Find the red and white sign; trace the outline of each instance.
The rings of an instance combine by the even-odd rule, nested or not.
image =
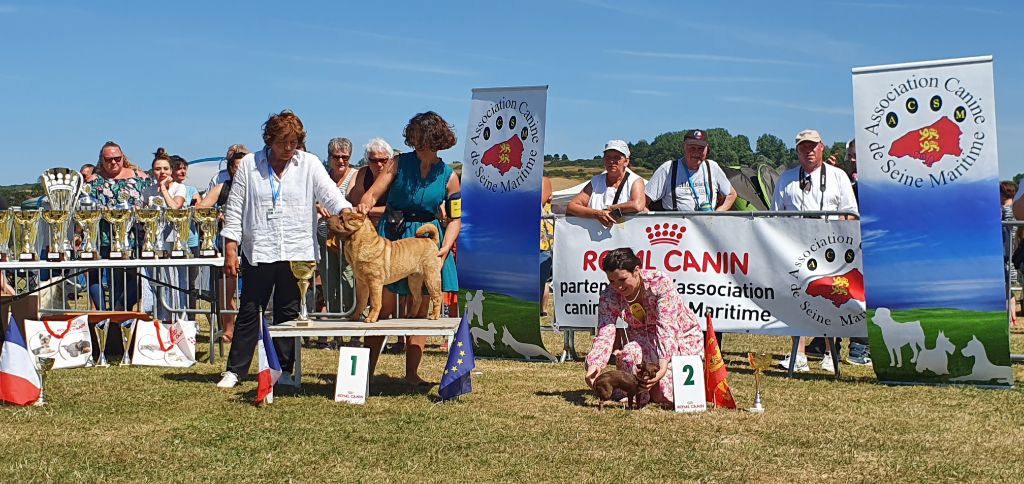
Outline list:
[[[592,219],[561,218],[556,221],[553,288],[557,324],[562,327],[595,328],[600,295],[607,287],[607,277],[599,266],[607,251],[622,247],[631,247],[642,260],[642,268],[662,271],[674,278],[679,292],[701,322],[710,314],[718,331],[797,336],[866,336],[866,326],[859,224],[855,222],[797,218],[704,217],[696,214],[684,216],[676,214],[632,217],[608,230]]]

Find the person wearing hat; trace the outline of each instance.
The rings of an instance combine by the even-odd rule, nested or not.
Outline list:
[[[683,145],[685,157],[675,160],[667,161],[655,171],[646,187],[646,198],[648,209],[658,211],[728,211],[732,206],[736,198],[736,194],[726,175],[714,160],[708,159],[709,145],[706,131],[696,129],[685,132]]]
[[[605,145],[603,158],[606,171],[594,177],[570,202],[566,209],[567,215],[596,219],[606,227],[610,227],[617,223],[623,214],[643,211],[645,207],[644,191],[645,181],[638,175],[628,169],[630,152],[627,143],[621,140],[610,140]]]
[[[799,165],[783,172],[776,185],[773,195],[772,210],[781,211],[837,211],[858,213],[858,206],[849,177],[842,169],[823,162],[823,155],[825,146],[819,133],[815,130],[807,129],[796,134],[796,149]],[[795,371],[802,372],[810,371],[804,349],[805,341],[801,338],[798,348]],[[828,347],[822,361],[822,369],[826,371],[835,371],[830,351]],[[778,364],[787,369],[790,363],[790,356],[788,356]],[[828,216],[833,220],[855,218],[846,216]]]

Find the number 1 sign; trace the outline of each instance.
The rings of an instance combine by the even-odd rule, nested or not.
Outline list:
[[[340,351],[335,393],[335,401],[359,404],[365,404],[368,391],[368,372],[369,348],[362,348],[342,347]]]
[[[675,412],[704,412],[707,407],[705,389],[703,363],[700,355],[688,355],[686,356],[674,356],[671,363],[673,375]]]

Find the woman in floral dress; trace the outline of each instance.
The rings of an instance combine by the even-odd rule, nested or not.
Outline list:
[[[672,356],[701,354],[703,344],[701,331],[695,315],[677,292],[673,280],[663,272],[640,269],[641,261],[629,247],[611,250],[602,261],[602,268],[608,277],[609,285],[600,298],[597,335],[587,359],[586,382],[590,388],[607,363],[615,338],[615,323],[620,317],[626,322],[629,341],[617,355],[616,362],[618,369],[635,375],[637,365],[648,362],[656,362],[660,369],[654,378],[642,387],[649,392],[649,398],[642,393],[638,404],[643,405],[652,400],[657,403],[669,404],[673,401]]]

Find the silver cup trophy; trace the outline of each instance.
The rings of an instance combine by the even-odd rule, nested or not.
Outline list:
[[[39,406],[43,406],[47,405],[47,401],[45,400],[44,393],[46,385],[46,379],[48,374],[52,369],[55,363],[55,358],[51,357],[39,357],[36,362],[37,370],[40,376],[40,394],[34,405]]]
[[[106,343],[108,339],[111,321],[108,319],[93,326],[93,329],[99,346],[97,362],[95,366],[100,367],[108,367],[110,366],[106,359],[105,354]]]

